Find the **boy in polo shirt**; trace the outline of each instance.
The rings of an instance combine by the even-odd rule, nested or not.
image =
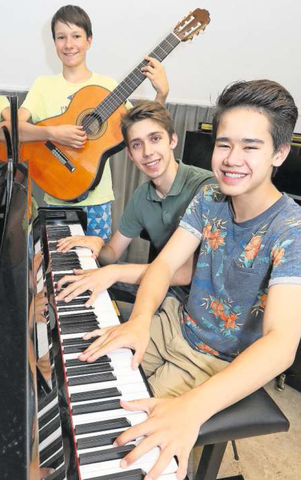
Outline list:
[[[178,228],[168,243],[148,269],[141,283],[132,315],[127,323],[85,334],[84,339],[99,336],[79,358],[91,362],[117,348],[127,347],[135,351],[131,367],[136,368],[141,362],[156,398],[121,403],[122,407],[131,411],[146,411],[149,417],[146,421],[127,430],[116,439],[115,445],[121,446],[137,438],[144,438],[121,462],[122,467],[128,466],[155,446],[160,446],[160,458],[144,479],[157,479],[175,454],[178,460],[177,478],[182,480],[186,476],[189,453],[197,438],[200,426],[215,414],[257,390],[289,367],[293,363],[301,333],[301,209],[292,199],[278,191],[271,180],[273,170],[282,164],[289,153],[291,138],[298,115],[298,110],[290,93],[278,83],[266,80],[231,83],[220,95],[213,123],[214,148],[211,165],[219,186],[206,184],[190,204]],[[164,297],[173,276],[198,247],[199,255],[187,305],[182,305],[171,297],[165,300],[159,313],[153,316]]]
[[[92,44],[92,27],[90,19],[86,12],[78,6],[68,5],[60,8],[52,18],[51,26],[52,34],[57,54],[62,63],[62,73],[57,75],[37,77],[19,111],[20,129],[21,136],[23,141],[35,141],[48,140],[53,141],[76,148],[82,148],[87,140],[87,136],[81,126],[69,125],[51,126],[51,127],[32,125],[27,122],[31,119],[34,123],[50,117],[62,114],[68,107],[72,97],[78,90],[89,85],[98,85],[111,91],[117,86],[117,82],[108,76],[100,75],[90,71],[86,64],[86,55]],[[110,167],[107,161],[101,180],[94,190],[90,191],[87,197],[77,202],[75,206],[82,206],[87,214],[89,235],[98,235],[106,241],[111,237],[111,204],[114,198]],[[163,104],[168,94],[168,85],[163,67],[158,60],[147,57],[149,64],[141,69],[145,76],[149,78],[156,92],[156,100]],[[46,204],[71,206],[71,202],[64,202],[46,194],[45,198]],[[127,104],[128,109],[131,104]]]
[[[191,200],[204,183],[212,180],[212,172],[193,166],[184,164],[174,159],[174,149],[177,144],[177,138],[169,111],[157,102],[141,101],[122,118],[121,127],[129,158],[134,162],[138,169],[147,175],[149,180],[137,188],[126,207],[125,211],[121,218],[119,228],[106,245],[100,238],[92,237],[69,237],[58,242],[58,250],[64,252],[75,246],[85,246],[93,250],[102,264],[116,263],[133,239],[139,237],[143,229],[147,232],[156,251],[160,252],[178,226],[180,220]],[[148,266],[144,265],[117,265],[106,267],[97,272],[77,272],[83,273],[74,286],[89,284],[95,293],[104,288],[106,278],[108,278],[107,288],[117,281],[121,281],[125,269],[132,273],[126,283],[138,284],[142,274]],[[173,279],[173,285],[185,285],[190,282],[192,257],[186,265]]]

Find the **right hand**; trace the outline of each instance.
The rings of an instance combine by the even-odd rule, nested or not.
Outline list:
[[[136,369],[142,361],[150,339],[150,333],[144,318],[140,318],[137,316],[134,320],[130,320],[127,322],[120,325],[95,330],[84,335],[83,339],[87,340],[96,336],[99,336],[78,358],[83,361],[93,362],[103,355],[120,348],[129,348],[135,351],[132,361],[131,368]]]
[[[98,256],[105,243],[103,239],[97,236],[83,236],[77,235],[72,237],[68,237],[61,239],[57,242],[57,251],[64,253],[68,252],[71,248],[76,247],[84,247],[90,249],[93,253],[93,257],[95,260]]]
[[[83,148],[87,139],[87,135],[82,126],[70,125],[60,125],[58,126],[51,126],[50,129],[51,136],[51,140],[55,141],[59,143],[76,149]]]

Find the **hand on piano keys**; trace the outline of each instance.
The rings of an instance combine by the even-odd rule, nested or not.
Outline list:
[[[95,301],[100,293],[111,287],[117,280],[115,274],[117,270],[115,265],[109,265],[104,267],[95,269],[83,270],[73,269],[73,275],[66,275],[57,283],[57,291],[60,291],[57,297],[58,301],[64,300],[68,303],[78,296],[87,291],[91,291],[91,295],[85,304],[86,307],[90,307]],[[62,292],[61,289],[65,284],[69,284]]]
[[[105,243],[103,239],[97,236],[74,235],[74,236],[67,237],[60,239],[57,243],[57,251],[59,252],[66,253],[71,249],[75,247],[84,247],[90,249],[92,252],[92,257],[96,260]]]
[[[147,480],[159,478],[163,471],[165,471],[174,456],[178,458],[179,463],[176,475],[177,479],[183,479],[187,476],[187,471],[189,456],[198,436],[199,430],[199,425],[196,420],[199,407],[194,395],[190,393],[173,398],[159,399],[153,398],[130,401],[131,402],[121,401],[121,405],[124,409],[132,411],[143,411],[148,414],[148,418],[143,422],[136,425],[121,433],[114,443],[119,446],[123,446],[138,439],[142,439],[134,444],[137,446],[127,455],[123,459],[121,463],[121,467],[127,467],[131,465],[141,457],[147,454],[155,448],[160,447],[160,454],[158,459],[146,478]]]

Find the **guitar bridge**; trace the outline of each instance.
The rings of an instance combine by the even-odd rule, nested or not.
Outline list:
[[[75,171],[76,169],[75,165],[73,164],[63,152],[50,141],[46,141],[45,145],[58,160],[68,169],[71,173]]]

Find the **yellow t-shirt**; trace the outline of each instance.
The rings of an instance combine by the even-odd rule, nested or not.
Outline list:
[[[50,117],[59,115],[65,112],[68,107],[73,95],[80,89],[89,85],[98,85],[111,91],[117,86],[117,82],[111,77],[93,73],[89,80],[80,84],[74,84],[66,81],[62,73],[57,75],[45,76],[41,76],[36,79],[30,89],[22,106],[30,112],[32,120],[35,123]],[[114,200],[111,173],[109,162],[107,160],[101,180],[95,189],[89,192],[88,197],[84,200],[75,204],[76,206],[97,205]],[[45,193],[45,200],[47,204],[58,205],[66,205],[71,206],[71,202],[65,202],[54,198]]]
[[[2,116],[2,112],[5,108],[10,107],[10,103],[7,97],[3,95],[0,95],[0,121],[4,120],[3,119]]]

